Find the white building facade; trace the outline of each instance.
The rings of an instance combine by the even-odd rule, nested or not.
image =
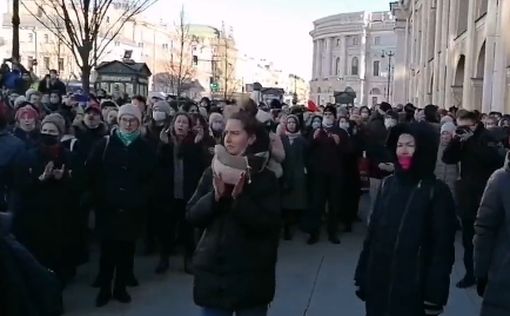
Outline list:
[[[497,111],[510,113],[510,41],[508,33],[510,29],[510,0],[401,0],[392,4],[392,10],[397,19],[395,31],[398,39],[398,52],[394,83],[395,87],[394,101],[398,103],[411,102],[420,107],[431,103],[445,108],[456,106],[471,110],[476,109],[484,112]]]
[[[357,96],[354,105],[373,105],[392,98],[393,91],[392,86],[395,54],[397,49],[397,39],[394,31],[395,20],[390,12],[357,12],[334,15],[314,21],[314,29],[310,34],[313,39],[313,60],[312,79],[310,83],[310,99],[320,105],[335,102],[334,93],[344,91],[349,87],[353,89]]]

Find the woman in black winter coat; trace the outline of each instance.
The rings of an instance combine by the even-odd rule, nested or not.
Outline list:
[[[156,273],[161,274],[166,272],[169,267],[169,256],[177,244],[182,244],[184,248],[184,257],[185,271],[189,273],[191,260],[195,245],[193,228],[185,219],[185,212],[186,204],[193,194],[207,163],[206,156],[202,144],[203,134],[194,134],[192,128],[192,121],[189,115],[185,113],[177,113],[168,132],[162,136],[162,144],[159,149],[158,154],[158,199],[160,207],[159,223],[160,221],[159,236],[161,247],[160,261],[156,269]]]
[[[253,151],[257,143],[256,135],[258,127],[256,121],[246,113],[235,113],[227,122],[224,142],[227,160],[236,161],[248,161],[249,169],[225,166],[217,154],[213,160],[213,167],[205,171],[196,193],[188,204],[187,219],[195,226],[205,229],[194,256],[193,269],[195,277],[194,286],[194,302],[203,308],[203,315],[250,315],[263,316],[267,314],[267,306],[273,299],[275,291],[275,271],[280,225],[280,207],[279,184],[274,174],[266,168],[269,153],[269,142],[264,143],[265,151],[256,155]]]
[[[59,141],[64,131],[65,121],[59,114],[50,114],[42,121],[40,135],[40,144],[25,155],[16,176],[16,190],[14,208],[13,232],[19,241],[30,250],[41,264],[54,271],[63,284],[70,276],[74,264],[69,256],[70,247],[77,238],[75,232],[75,220],[78,215],[72,199],[73,194],[71,162],[69,153]]]
[[[345,117],[339,118],[339,127],[348,134],[347,143],[347,148],[344,153],[342,161],[344,173],[344,182],[342,196],[344,197],[340,214],[340,218],[345,227],[345,232],[352,232],[352,225],[357,216],[361,194],[361,181],[359,167],[359,161],[362,155],[363,149],[362,139],[358,133],[356,123]]]
[[[96,229],[100,239],[100,265],[98,281],[101,289],[96,301],[98,307],[106,305],[112,297],[112,282],[115,273],[115,279],[113,297],[123,303],[129,303],[131,298],[126,289],[132,268],[135,251],[135,242],[140,235],[143,228],[150,196],[152,189],[156,158],[155,154],[148,143],[141,136],[140,128],[142,121],[142,116],[138,107],[127,103],[119,109],[119,129],[114,133],[98,142],[86,163],[86,168],[89,178],[89,187],[92,191],[92,200],[94,205],[96,217]]]
[[[377,195],[368,233],[359,260],[354,279],[358,288],[356,295],[366,302],[366,316],[388,315],[393,316],[410,316],[439,315],[447,302],[450,282],[450,275],[454,261],[454,240],[456,228],[456,222],[454,202],[447,185],[436,178],[433,173],[434,163],[432,147],[435,140],[428,139],[407,126],[397,126],[389,145],[396,158],[396,173],[384,179]]]

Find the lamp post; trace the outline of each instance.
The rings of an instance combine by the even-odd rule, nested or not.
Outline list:
[[[386,52],[383,49],[381,57],[384,58],[388,57],[388,78],[387,83],[386,98],[387,102],[389,102],[390,96],[390,92],[391,74],[391,64],[392,58],[395,54],[392,50]]]

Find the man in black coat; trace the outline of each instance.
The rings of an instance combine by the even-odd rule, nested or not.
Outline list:
[[[462,222],[464,254],[464,263],[466,271],[466,275],[461,281],[457,283],[457,287],[462,288],[472,287],[475,283],[473,264],[473,248],[474,224],[478,208],[487,182],[492,173],[503,165],[504,156],[499,150],[498,143],[479,121],[475,113],[466,111],[458,114],[457,123],[458,127],[454,138],[445,150],[442,158],[444,163],[449,164],[453,164],[460,163],[461,171],[461,176],[456,185],[456,194],[459,203],[458,208],[459,216]]]
[[[58,91],[59,95],[62,96],[66,94],[66,85],[58,78],[58,74],[57,70],[54,69],[50,70],[50,71],[49,75],[45,76],[43,80],[41,80],[38,87],[38,91],[42,93],[43,94],[48,94],[53,91]]]
[[[115,270],[115,280],[113,297],[122,303],[128,303],[132,300],[127,292],[126,287],[131,270],[135,251],[135,242],[142,230],[150,195],[151,187],[156,160],[156,155],[147,142],[141,137],[140,129],[142,122],[142,115],[139,108],[130,104],[126,104],[119,109],[119,128],[113,135],[106,137],[95,146],[86,164],[87,173],[90,177],[90,187],[93,191],[93,200],[96,211],[96,227],[101,241],[99,282],[101,289],[95,304],[100,307],[106,305],[112,297],[111,287]]]

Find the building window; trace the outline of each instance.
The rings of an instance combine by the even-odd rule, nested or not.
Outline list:
[[[359,46],[360,42],[359,44],[359,37],[355,36],[353,38],[353,46]]]
[[[357,57],[355,57],[352,59],[351,70],[351,75],[353,75],[354,76],[359,74],[359,61]]]
[[[58,61],[58,68],[59,72],[64,70],[64,58],[59,58]]]
[[[43,63],[44,69],[49,70],[50,68],[50,58],[48,57],[44,57],[43,59]]]
[[[141,48],[145,47],[144,46],[144,43],[142,42],[138,42],[138,45],[137,46]]]
[[[28,42],[31,43],[32,43],[34,38],[34,34],[32,33],[28,33]]]
[[[162,48],[164,49],[168,49],[169,48],[169,44],[168,43],[164,43],[163,45],[162,43]]]
[[[340,57],[338,57],[336,58],[335,67],[335,73],[337,76],[340,75]]]
[[[381,43],[381,38],[378,36],[377,35],[374,39],[374,45],[380,45]]]
[[[378,77],[380,76],[380,61],[374,61],[373,64],[373,76]]]
[[[458,20],[457,23],[457,35],[461,35],[463,33],[467,31],[468,20],[469,12],[469,6],[464,3],[462,3],[458,2],[457,15]]]
[[[48,44],[49,42],[49,35],[48,34],[44,34],[44,43]]]
[[[488,0],[478,0],[477,7],[477,14],[476,18],[480,18],[481,17],[487,13],[488,5]]]
[[[340,46],[341,41],[339,37],[336,41],[336,47],[340,47]]]
[[[378,103],[378,97],[372,97],[372,106],[376,106]]]
[[[110,18],[108,15],[106,18],[106,23],[110,23]]]

